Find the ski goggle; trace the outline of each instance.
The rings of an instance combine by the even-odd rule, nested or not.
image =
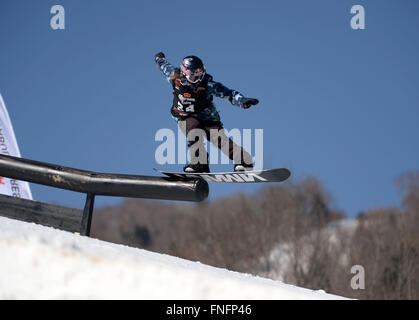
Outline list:
[[[189,70],[191,69],[186,69],[182,63],[181,68],[181,70],[183,74],[187,79],[188,81],[192,83],[196,83],[202,80],[205,74],[205,70],[201,69],[203,68],[198,68],[193,71]]]

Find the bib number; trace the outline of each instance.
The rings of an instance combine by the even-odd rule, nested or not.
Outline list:
[[[194,105],[190,105],[186,106],[186,109],[182,104],[178,102],[177,110],[187,112],[195,112],[194,107]]]
[[[179,100],[177,104],[177,109],[180,111],[193,113],[195,110],[193,102],[195,102],[195,99],[193,98],[186,98],[181,95],[179,95]]]

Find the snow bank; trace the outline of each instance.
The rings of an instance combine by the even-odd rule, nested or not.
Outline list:
[[[322,290],[314,291],[284,284],[280,282],[230,271],[201,264],[170,256],[110,243],[31,223],[27,223],[0,217],[0,299],[171,299],[343,299],[338,296],[327,294]]]

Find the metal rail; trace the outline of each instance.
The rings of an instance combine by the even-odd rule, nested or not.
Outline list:
[[[61,166],[53,164],[5,155],[0,155],[0,176],[16,179],[49,186],[83,193],[87,194],[86,203],[82,223],[85,227],[87,236],[90,231],[90,225],[92,216],[94,199],[95,195],[156,199],[188,201],[202,201],[208,197],[209,189],[207,182],[202,179],[198,179],[185,181],[180,181],[172,178],[149,176],[117,174],[100,173]]]

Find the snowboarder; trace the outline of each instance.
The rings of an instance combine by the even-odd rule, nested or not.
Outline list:
[[[171,114],[176,120],[180,128],[187,138],[191,162],[183,168],[185,172],[195,173],[210,172],[208,161],[208,153],[200,154],[199,150],[204,150],[202,135],[220,149],[234,162],[234,171],[249,171],[253,170],[253,163],[252,158],[248,152],[233,142],[230,138],[225,135],[222,122],[213,102],[213,96],[224,98],[232,104],[242,108],[247,109],[254,105],[258,104],[259,100],[252,98],[246,98],[238,91],[229,89],[220,83],[214,81],[212,76],[206,72],[205,66],[200,58],[193,56],[188,56],[183,59],[179,69],[170,64],[163,53],[160,52],[155,55],[155,62],[171,84],[173,88],[173,104],[171,108]],[[201,131],[201,137],[195,133]],[[215,129],[217,134],[213,135]]]

